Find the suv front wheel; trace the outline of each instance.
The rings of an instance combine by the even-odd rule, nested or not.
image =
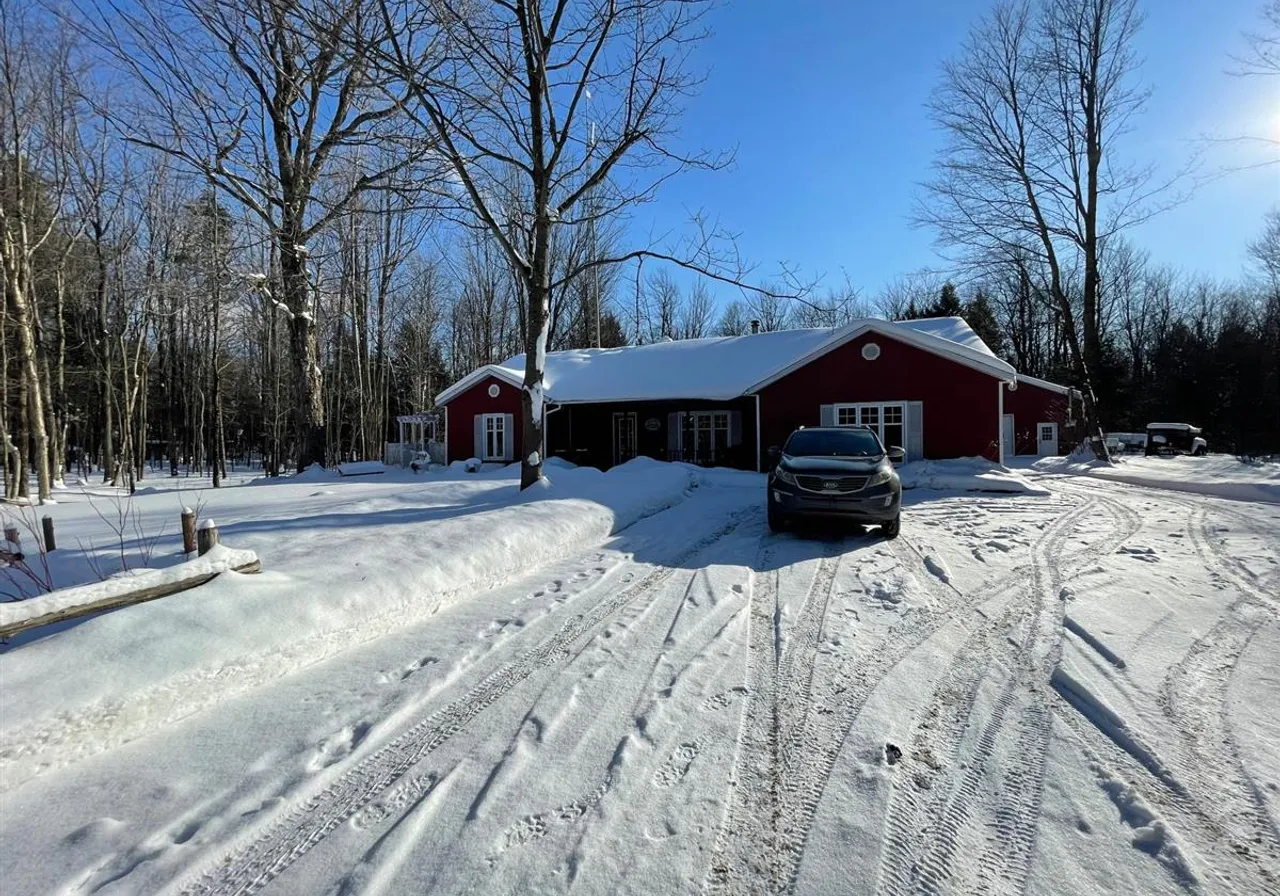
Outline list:
[[[900,515],[894,517],[892,520],[882,524],[881,529],[883,535],[887,538],[892,539],[898,537],[900,530]]]
[[[772,501],[767,504],[767,521],[770,531],[776,533],[785,530],[786,526],[786,521],[784,516],[774,508]]]

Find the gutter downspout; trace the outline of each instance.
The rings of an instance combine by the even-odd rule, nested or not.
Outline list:
[[[549,421],[550,414],[564,409],[564,404],[558,404],[554,407],[550,407],[551,402],[544,400],[543,409],[543,422],[544,454],[543,460],[544,464],[547,458],[551,456]]]

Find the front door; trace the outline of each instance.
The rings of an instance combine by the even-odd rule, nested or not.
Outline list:
[[[636,435],[637,415],[633,412],[614,412],[613,417],[613,464],[618,465],[636,457]]]
[[[1002,461],[1006,461],[1016,454],[1014,415],[1008,414],[1002,416],[1002,428],[1001,432],[1002,446]]]
[[[1058,428],[1057,423],[1038,423],[1037,428],[1037,453],[1041,456],[1052,456],[1059,454],[1058,443]]]

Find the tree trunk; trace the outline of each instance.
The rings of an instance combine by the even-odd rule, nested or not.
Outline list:
[[[284,300],[291,314],[289,325],[290,347],[295,377],[294,426],[298,449],[297,469],[300,473],[312,464],[324,464],[326,457],[325,415],[322,372],[319,365],[316,320],[311,301],[305,256],[299,249],[298,229],[290,227],[282,228],[279,248]]]
[[[33,321],[34,309],[29,303],[26,288],[29,279],[20,273],[9,285],[11,303],[17,322],[19,375],[26,392],[27,427],[31,442],[31,448],[38,484],[38,499],[42,503],[50,499],[49,441],[46,425],[44,394],[37,356],[37,348]]]

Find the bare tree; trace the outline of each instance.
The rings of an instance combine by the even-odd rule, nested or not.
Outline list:
[[[1043,0],[1039,3],[1003,2],[973,29],[959,57],[945,64],[943,81],[930,106],[948,138],[919,219],[936,227],[943,243],[962,250],[973,265],[1007,258],[1011,252],[1027,252],[1046,271],[1047,295],[1060,320],[1084,398],[1089,433],[1100,437],[1100,412],[1092,378],[1102,361],[1099,254],[1104,241],[1159,210],[1153,202],[1167,185],[1154,183],[1149,170],[1126,167],[1116,157],[1116,142],[1143,106],[1147,94],[1132,83],[1137,63],[1132,44],[1140,22],[1135,0]],[[1079,305],[1069,284],[1073,269],[1079,269]],[[1094,438],[1095,449],[1105,456],[1101,437]]]
[[[881,290],[876,300],[876,308],[879,314],[888,320],[897,320],[906,318],[912,310],[928,305],[936,299],[947,278],[941,273],[928,269],[921,270],[898,276]]]
[[[1245,34],[1247,46],[1246,52],[1237,58],[1240,73],[1248,75],[1280,76],[1280,0],[1266,0],[1261,12],[1262,29]]]
[[[36,280],[36,255],[56,241],[68,201],[70,177],[70,152],[76,128],[79,85],[69,34],[28,7],[5,4],[0,9],[0,150],[0,269],[3,273],[5,325],[16,333],[17,363],[21,430],[16,441],[6,430],[4,441],[18,456],[13,478],[9,484],[10,498],[25,491],[26,462],[35,465],[40,503],[50,500],[54,474],[49,430],[58,424],[51,416],[52,394]]]
[[[869,316],[869,309],[861,299],[859,291],[847,277],[840,286],[828,288],[824,294],[806,303],[799,304],[794,308],[791,321],[794,326],[805,328],[825,328],[841,326],[854,320]]]
[[[1275,296],[1280,296],[1280,210],[1274,210],[1266,215],[1263,233],[1249,247],[1249,254],[1263,276],[1268,292]]]
[[[378,128],[398,114],[400,98],[387,96],[373,82],[366,58],[375,28],[364,0],[337,0],[301,4],[280,0],[138,0],[128,4],[107,0],[89,0],[90,31],[143,90],[150,108],[128,121],[129,138],[173,156],[257,216],[273,235],[279,295],[287,315],[294,382],[293,418],[299,445],[298,468],[325,461],[325,417],[313,278],[308,268],[309,243],[363,192],[380,187],[405,165],[405,156],[383,152],[397,144]],[[322,179],[346,154],[360,157],[358,174],[321,196]],[[361,149],[376,142],[380,152],[360,154]]]
[[[540,479],[543,456],[544,373],[552,294],[594,267],[653,256],[727,280],[742,279],[732,251],[717,253],[719,231],[708,226],[677,251],[624,247],[612,257],[589,258],[555,277],[551,258],[556,229],[612,216],[649,199],[663,182],[688,167],[716,168],[728,161],[724,156],[678,154],[671,140],[681,101],[697,83],[687,70],[688,55],[700,36],[700,19],[710,6],[706,0],[515,0],[485,5],[463,0],[380,0],[390,52],[384,61],[409,87],[408,111],[451,167],[465,224],[486,230],[501,246],[520,283],[525,300],[522,488]]]
[[[679,339],[700,339],[709,335],[714,310],[712,297],[708,288],[704,282],[700,280],[693,284],[681,310],[679,326]]]
[[[746,335],[749,331],[751,319],[745,303],[740,300],[732,300],[725,307],[716,325],[716,335],[725,337]]]
[[[679,286],[667,269],[661,268],[649,275],[646,285],[647,341],[654,342],[680,338],[679,321],[681,314],[682,298]]]

